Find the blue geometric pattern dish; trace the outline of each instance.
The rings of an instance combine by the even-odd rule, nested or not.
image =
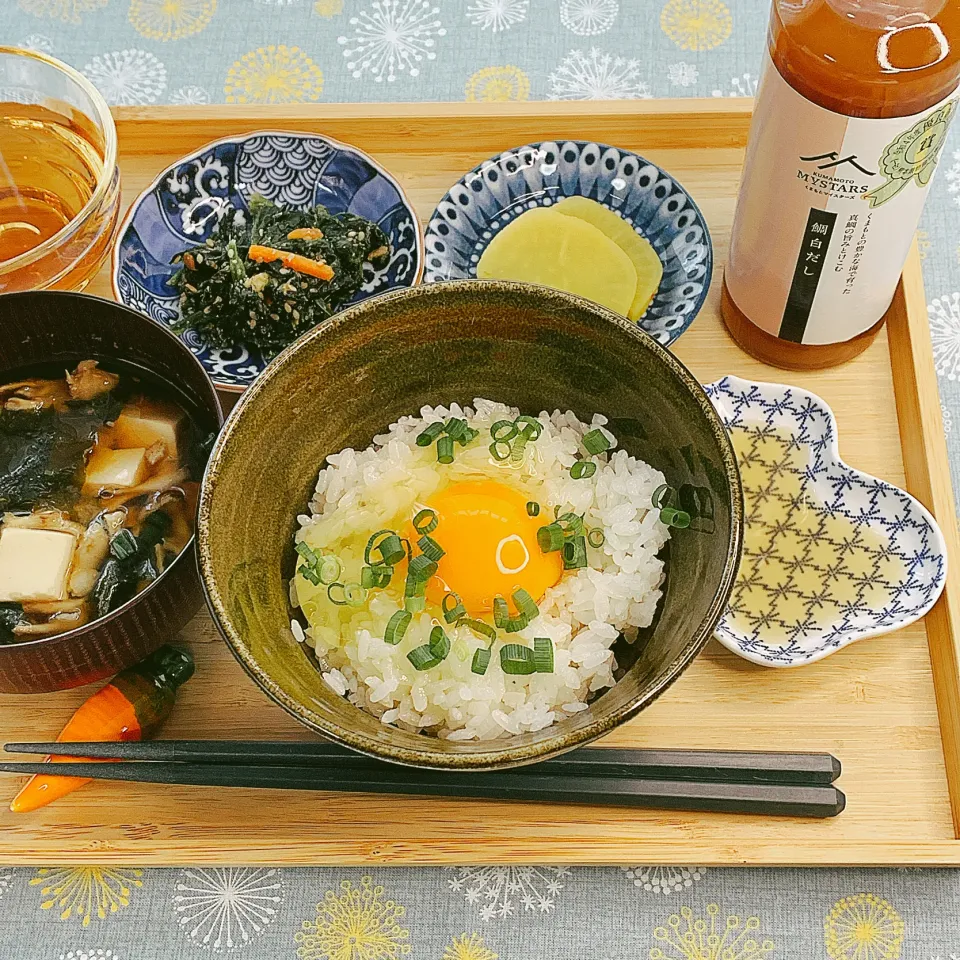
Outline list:
[[[280,132],[259,132],[247,136],[224,139],[207,145],[162,173],[134,203],[122,225],[113,260],[113,292],[121,302],[170,327],[179,316],[179,295],[168,283],[178,267],[171,263],[174,256],[208,239],[227,208],[246,209],[251,196],[259,194],[272,201],[302,208],[323,204],[332,213],[353,212],[378,224],[390,238],[392,251],[389,263],[378,271],[366,264],[363,285],[351,302],[358,302],[386,289],[417,284],[422,273],[423,251],[419,225],[414,209],[395,180],[361,151],[321,136]],[[191,329],[180,336],[201,361],[217,386],[238,392],[248,387],[270,360],[257,350],[238,345],[227,349],[211,348]]]
[[[705,388],[731,434],[738,455],[745,500],[745,545],[739,573],[729,607],[715,633],[725,647],[758,665],[784,667],[812,663],[857,640],[896,630],[924,616],[938,599],[946,581],[946,546],[936,521],[918,501],[899,488],[849,467],[839,458],[837,426],[832,411],[822,399],[802,389],[776,384],[753,383],[730,375]]]
[[[663,278],[653,302],[637,324],[663,345],[669,345],[690,326],[706,299],[712,274],[713,258],[711,238],[703,215],[684,188],[659,167],[634,154],[603,144],[575,141],[563,143],[545,142],[518,147],[480,164],[450,188],[433,213],[425,234],[426,256],[425,283],[476,277],[476,267],[486,247],[500,230],[525,211],[538,206],[548,206],[570,195],[587,197],[616,212],[653,245],[663,264]]]

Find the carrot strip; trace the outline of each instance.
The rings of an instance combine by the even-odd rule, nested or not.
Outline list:
[[[299,273],[317,278],[326,281],[333,279],[334,271],[328,264],[286,251],[260,245],[250,245],[248,252],[248,258],[256,262],[263,263],[279,261],[285,266]]]

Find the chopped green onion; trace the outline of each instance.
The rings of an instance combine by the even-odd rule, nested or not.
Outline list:
[[[404,601],[404,610],[411,614],[422,612],[425,608],[426,602],[424,596],[405,596]]]
[[[540,421],[536,418],[528,416],[521,416],[516,419],[515,423],[522,436],[525,434],[528,440],[536,441],[542,433],[543,427]]]
[[[436,562],[424,554],[420,554],[411,559],[408,566],[408,577],[418,581],[425,582],[432,578],[437,573],[438,567]]]
[[[511,449],[511,461],[518,462],[522,460],[525,454],[526,446],[530,437],[524,429],[514,440]]]
[[[480,431],[474,428],[467,427],[463,435],[457,438],[457,441],[460,445],[465,446],[469,444],[479,436]]]
[[[488,648],[480,648],[475,651],[472,662],[471,669],[472,673],[482,676],[485,674],[491,659],[491,650]]]
[[[344,587],[344,594],[347,604],[356,607],[362,606],[366,600],[369,592],[360,584],[355,582],[349,582]]]
[[[667,484],[661,484],[654,492],[652,496],[652,504],[654,508],[658,508],[669,505],[673,501],[676,491]]]
[[[509,619],[509,609],[506,600],[501,596],[495,596],[493,603],[493,613],[495,626],[500,629],[503,629]]]
[[[539,609],[536,603],[526,589],[520,588],[512,593],[512,598],[519,614],[529,620],[535,619],[539,614]]]
[[[529,625],[529,619],[525,616],[521,615],[519,616],[509,618],[503,628],[506,633],[516,633],[521,631]]]
[[[534,673],[536,669],[533,650],[520,644],[504,644],[500,650],[501,668],[505,674],[518,675],[528,675]]]
[[[391,617],[387,624],[384,636],[385,643],[392,645],[396,645],[400,643],[408,627],[412,620],[412,616],[410,612],[402,610],[398,610]]]
[[[342,564],[338,558],[331,556],[326,556],[321,561],[318,572],[321,583],[325,585],[332,585],[338,580],[342,572]]]
[[[444,549],[440,546],[438,542],[428,535],[424,534],[418,541],[418,545],[422,553],[431,560],[438,561],[445,555]]]
[[[366,589],[377,588],[383,588],[389,585],[393,574],[393,567],[383,564],[379,564],[375,566],[363,566],[361,573],[360,585]]]
[[[443,658],[438,658],[433,654],[430,644],[424,644],[413,649],[407,654],[407,658],[416,670],[421,671],[429,670],[437,666],[441,663]]]
[[[432,533],[437,527],[439,522],[438,517],[435,511],[429,508],[423,508],[413,517],[413,525],[415,530],[422,535]]]
[[[582,444],[584,448],[591,456],[600,454],[610,449],[612,445],[601,429],[593,429],[584,435],[582,439]]]
[[[547,553],[556,551],[562,549],[565,539],[564,528],[557,521],[539,528],[537,534],[538,543],[542,552]]]
[[[489,445],[489,450],[493,458],[498,462],[502,462],[508,459],[511,455],[512,449],[509,443],[505,441],[495,441]]]
[[[299,573],[306,579],[315,586],[319,586],[322,582],[319,573],[315,568],[304,563],[299,568]]]
[[[559,516],[556,522],[563,528],[565,539],[569,539],[580,535],[583,531],[583,517],[573,513],[566,513]]]
[[[539,503],[532,501],[528,501],[526,505],[526,509],[528,516],[535,517],[539,515],[540,511],[540,507]]]
[[[683,529],[690,526],[691,518],[689,513],[670,507],[663,507],[660,512],[660,519],[669,526],[679,529]]]
[[[568,570],[584,568],[588,565],[586,545],[586,540],[582,535],[567,541],[564,545],[563,550],[563,556],[564,568]]]
[[[502,420],[494,423],[490,428],[490,435],[495,442],[508,442],[514,438],[518,432],[518,428],[514,422]]]
[[[307,561],[312,562],[319,561],[321,558],[309,545],[302,541],[296,543],[295,548],[296,552]]]
[[[368,565],[373,565],[378,562],[373,556],[373,550],[379,550],[389,537],[396,536],[394,531],[390,529],[383,529],[376,532],[369,537],[364,552],[364,563]],[[397,560],[392,562],[399,562]],[[383,556],[381,551],[381,557]]]
[[[421,447],[428,447],[444,432],[444,425],[443,421],[437,421],[430,424],[417,436],[416,441],[417,445]]]
[[[587,535],[587,540],[590,546],[596,549],[602,547],[605,542],[605,535],[603,530],[599,528],[591,528]]]
[[[408,573],[405,583],[405,588],[404,593],[405,597],[423,597],[426,589],[426,581],[420,580]]]
[[[446,623],[453,623],[466,615],[466,610],[459,595],[454,592],[449,592],[443,598],[441,602],[441,607]]]
[[[329,585],[327,591],[328,599],[336,605],[346,605],[347,603],[345,592],[345,585],[340,582],[336,582]],[[334,596],[334,592],[338,589],[339,588],[341,600]]]
[[[593,476],[597,470],[597,466],[595,462],[586,460],[579,460],[574,462],[570,468],[569,473],[572,479],[578,480],[588,478]]]
[[[482,621],[474,619],[466,619],[462,621],[462,625],[466,626],[475,633],[489,640],[491,644],[495,641],[497,636],[495,628]]]
[[[451,648],[451,641],[443,629],[438,625],[431,630],[429,642],[429,647],[432,654],[440,661],[444,660],[448,655]]]
[[[442,436],[437,441],[437,462],[444,464],[451,464],[454,460],[454,439],[449,436]]]
[[[452,440],[458,440],[467,433],[466,432],[469,428],[466,420],[458,418],[451,418],[446,421],[443,429],[445,434]]]
[[[395,565],[404,559],[406,552],[400,537],[395,534],[391,534],[382,541],[379,545],[379,550],[383,563],[391,566]]]
[[[535,667],[535,671],[539,673],[554,673],[554,652],[552,640],[548,638],[535,638],[533,642],[533,654]]]

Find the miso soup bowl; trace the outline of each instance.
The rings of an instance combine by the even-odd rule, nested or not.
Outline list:
[[[201,365],[178,338],[146,317],[116,303],[91,296],[74,293],[41,291],[0,295],[0,384],[25,368],[51,364],[67,367],[81,359],[94,358],[108,368],[112,359],[141,368],[146,375],[166,384],[204,430],[217,431],[223,419],[216,391]],[[166,642],[170,642],[204,603],[197,568],[194,537],[159,578],[129,601],[106,616],[59,635],[0,646],[0,693],[41,693],[70,688],[106,678],[135,663]]]
[[[546,288],[495,281],[465,280],[395,291],[350,308],[303,337],[275,359],[235,407],[213,451],[202,486],[197,526],[201,575],[211,611],[225,639],[249,675],[267,695],[314,732],[375,757],[424,768],[480,770],[511,767],[555,755],[606,734],[654,702],[690,664],[713,633],[733,585],[741,548],[742,494],[734,454],[721,421],[697,380],[679,361],[634,324],[593,303]],[[656,620],[635,644],[617,641],[618,682],[582,711],[538,732],[489,741],[453,742],[388,726],[335,694],[322,679],[311,650],[292,636],[288,586],[295,569],[293,536],[326,457],[347,447],[363,449],[392,422],[426,404],[469,403],[478,396],[499,400],[529,413],[568,408],[587,422],[596,411],[606,415],[623,448],[662,470],[672,487],[697,487],[699,502],[712,504],[710,521],[674,533],[667,548],[665,591]]]

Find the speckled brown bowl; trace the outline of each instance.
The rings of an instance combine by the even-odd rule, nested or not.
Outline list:
[[[232,650],[253,679],[275,701],[314,731],[376,757],[422,767],[480,769],[507,767],[551,756],[605,734],[653,702],[684,670],[711,636],[733,585],[741,547],[742,495],[733,451],[718,416],[698,383],[679,361],[631,323],[583,299],[543,288],[493,281],[460,281],[392,292],[344,311],[283,352],[239,401],[215,446],[201,490],[198,529],[201,575],[213,615]],[[617,646],[620,681],[583,711],[541,731],[498,741],[450,742],[389,727],[333,693],[322,680],[309,649],[296,642],[289,629],[288,581],[294,570],[293,534],[325,457],[346,447],[363,448],[391,422],[428,404],[469,401],[480,396],[500,400],[528,412],[568,408],[587,421],[595,411],[605,414],[624,448],[661,469],[675,488],[690,484],[713,503],[712,533],[678,530],[670,540],[665,593],[658,618],[639,644]]]
[[[114,302],[90,296],[63,292],[26,292],[0,296],[0,383],[8,382],[11,374],[30,367],[54,363],[66,366],[90,357],[109,365],[110,359],[138,367],[157,380],[170,384],[203,428],[216,431],[223,419],[215,389],[199,363],[177,337],[148,318]],[[37,693],[60,690],[103,679],[140,660],[163,643],[171,641],[203,603],[196,561],[195,538],[191,538],[186,548],[156,581],[117,610],[84,626],[53,637],[0,646],[0,692]]]

